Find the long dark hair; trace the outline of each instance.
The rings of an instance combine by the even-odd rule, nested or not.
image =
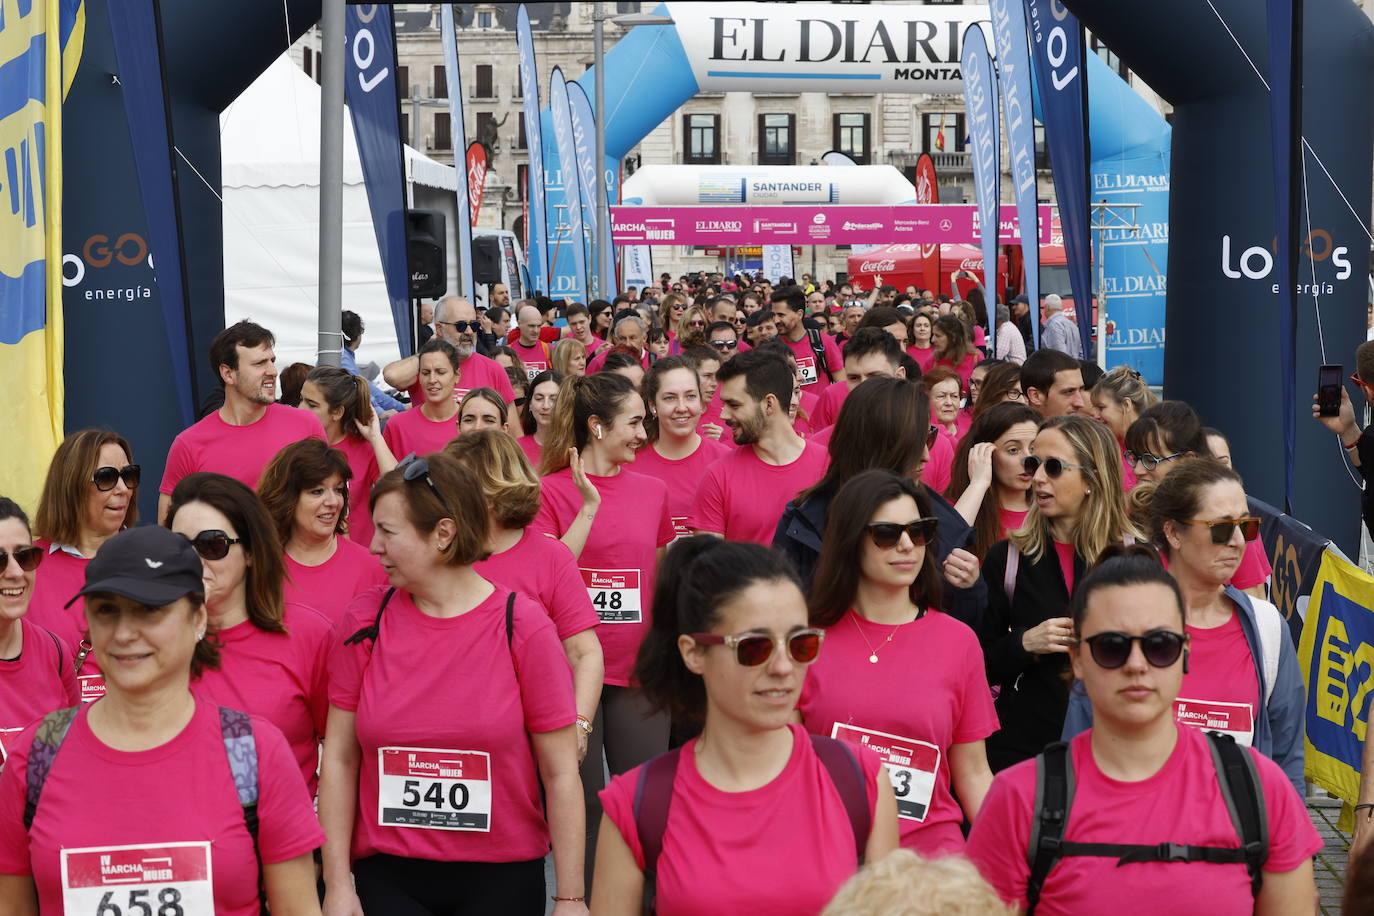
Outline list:
[[[343,408],[339,423],[345,437],[358,441],[364,441],[364,436],[357,424],[371,425],[373,413],[367,380],[337,367],[321,366],[311,370],[304,381],[314,383],[324,397],[329,410]]]
[[[543,477],[561,470],[569,464],[568,449],[575,446],[581,453],[589,441],[588,421],[595,415],[609,426],[621,409],[624,401],[631,396],[640,396],[638,391],[627,377],[604,370],[593,375],[565,377],[562,381],[550,428],[542,451],[539,472]]]
[[[1004,402],[988,409],[976,418],[959,444],[951,470],[951,479],[944,496],[952,503],[956,502],[971,483],[968,468],[969,454],[973,445],[985,442],[994,442],[1015,425],[1028,422],[1038,427],[1042,418],[1037,412],[1022,403]],[[974,522],[975,540],[973,551],[981,563],[991,547],[1001,539],[1001,522],[999,512],[999,501],[994,472],[994,481],[981,503]]]
[[[826,529],[811,594],[810,614],[813,625],[826,627],[835,625],[855,602],[862,573],[860,560],[868,525],[879,508],[888,502],[906,495],[914,500],[920,517],[931,516],[931,503],[922,488],[910,478],[881,468],[862,472],[843,485],[828,509]],[[941,598],[941,574],[932,542],[926,546],[922,566],[909,591],[911,601],[921,608],[939,607]]]
[[[825,474],[815,485],[799,494],[798,498],[801,502],[818,492],[835,492],[851,478],[864,471],[879,468],[907,476],[918,466],[924,453],[929,423],[928,398],[919,380],[875,377],[862,382],[846,398],[839,415],[829,445],[830,462]]]

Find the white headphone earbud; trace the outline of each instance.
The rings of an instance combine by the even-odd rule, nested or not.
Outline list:
[[[593,427],[594,434],[597,439],[603,439],[603,432],[601,426]]]

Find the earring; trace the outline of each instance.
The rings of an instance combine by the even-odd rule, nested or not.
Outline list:
[[[205,636],[205,630],[200,630],[197,635],[197,640],[198,642],[203,640]]]
[[[594,428],[594,434],[597,439],[603,439],[603,433],[602,428],[598,426]]]
[[[448,544],[436,544],[436,548],[439,552],[443,552],[447,550]]]

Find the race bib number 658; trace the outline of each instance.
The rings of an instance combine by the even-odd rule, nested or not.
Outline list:
[[[380,747],[378,751],[379,778],[378,823],[383,826],[460,831],[490,832],[492,800],[489,753],[477,751],[395,747]]]
[[[64,909],[68,916],[201,916],[215,913],[211,868],[210,844],[206,841],[156,845],[100,847],[61,850],[61,873]]]

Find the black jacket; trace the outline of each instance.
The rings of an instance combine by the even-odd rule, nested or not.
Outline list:
[[[787,504],[776,529],[773,545],[790,559],[802,582],[804,592],[809,595],[816,571],[829,507],[835,493],[826,490],[815,493],[802,503],[795,499]],[[974,536],[973,530],[944,497],[922,485],[938,523],[935,547],[937,559],[942,563],[955,547],[969,548]],[[977,632],[981,609],[987,604],[987,587],[981,578],[968,589],[956,589],[945,583],[943,590],[942,610],[966,623]]]
[[[1057,554],[1052,546],[1034,564],[1024,555],[1020,556],[1013,596],[1009,599],[1004,586],[1009,542],[1003,539],[989,550],[982,568],[988,599],[980,633],[989,683],[1001,690],[995,703],[1001,728],[986,740],[989,763],[995,772],[1038,754],[1048,744],[1059,740],[1067,708],[1071,672],[1067,654],[1058,653],[1039,655],[1027,652],[1022,646],[1023,633],[1049,618],[1067,616],[1070,599]],[[1074,556],[1074,583],[1080,582],[1087,571],[1082,557]]]

